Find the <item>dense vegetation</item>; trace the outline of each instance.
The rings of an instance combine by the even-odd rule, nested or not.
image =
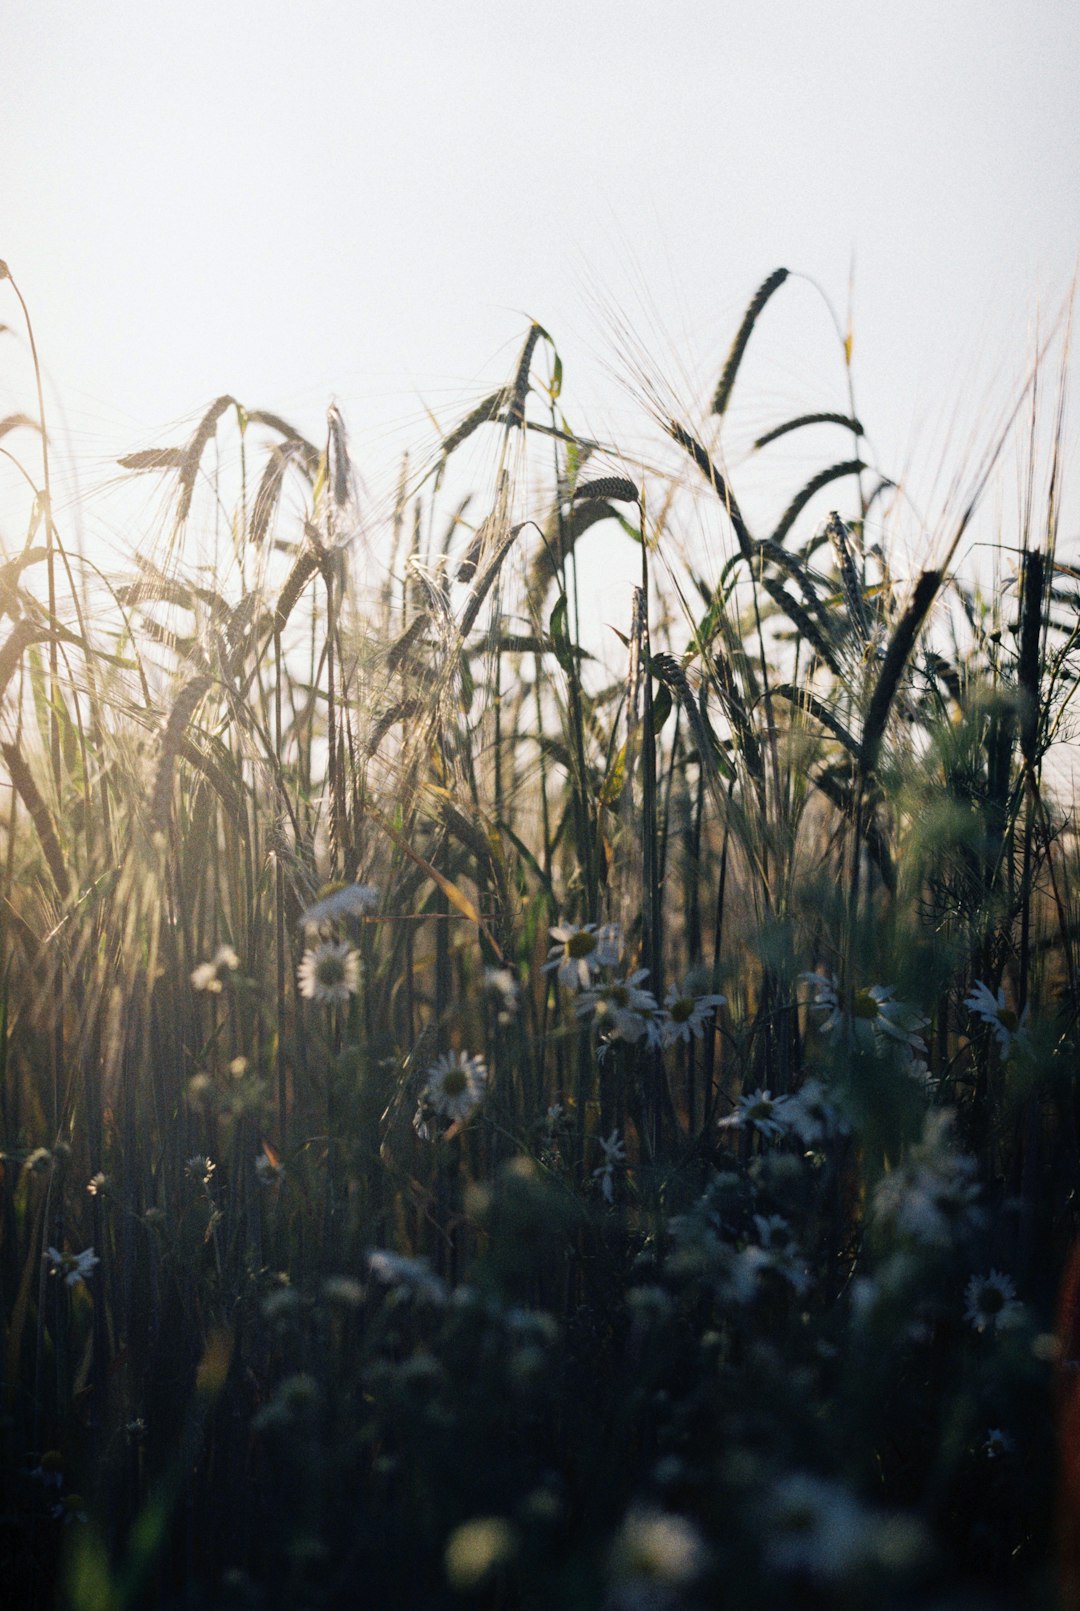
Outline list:
[[[1038,1607],[1080,1595],[1080,1277],[1070,1261],[1080,1170],[1077,1086],[1077,843],[1046,759],[1067,730],[1078,664],[1077,574],[1057,552],[1064,432],[1053,419],[1043,466],[1034,384],[1017,407],[1033,441],[1017,517],[978,576],[955,566],[998,455],[991,450],[913,571],[892,552],[897,487],[868,468],[855,404],[777,423],[758,440],[846,443],[765,535],[751,531],[723,463],[723,424],[754,329],[787,277],[779,270],[753,298],[703,421],[649,393],[656,447],[648,472],[572,428],[552,337],[534,324],[512,375],[402,476],[385,521],[363,501],[337,409],[321,442],[224,395],[182,444],[131,453],[123,470],[161,490],[163,512],[117,578],[68,545],[50,497],[47,419],[15,414],[0,427],[28,483],[29,535],[0,568],[3,790],[0,1285],[4,1317],[0,1558],[6,1603],[100,1611],[156,1606],[816,1607]],[[636,544],[642,572],[615,676],[582,648],[576,560],[584,543]],[[705,561],[686,533],[708,530]]]

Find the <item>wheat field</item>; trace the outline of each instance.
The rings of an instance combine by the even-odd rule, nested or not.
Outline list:
[[[119,569],[93,563],[54,511],[42,388],[0,431],[24,478],[26,534],[1,560],[0,1295],[4,1315],[0,1554],[5,1605],[99,1611],[157,1607],[674,1607],[1027,1608],[1080,1605],[1080,1345],[1077,835],[1055,757],[1069,736],[1080,651],[1078,571],[1058,549],[1067,338],[1046,343],[1008,419],[912,560],[894,537],[906,493],[869,452],[842,331],[847,397],[762,427],[749,453],[784,508],[766,531],[743,511],[724,436],[744,357],[788,279],[780,268],[753,295],[710,396],[695,410],[644,370],[637,381],[648,457],[577,434],[555,338],[533,322],[501,387],[449,420],[424,455],[404,455],[394,496],[370,503],[335,405],[319,439],[224,394],[171,446],[132,449],[115,470],[143,496],[148,525]],[[587,645],[597,606],[579,584],[579,555],[599,543],[630,553],[641,577],[605,660]],[[960,563],[1003,457],[1022,452],[1021,494],[980,570]],[[783,451],[797,440],[822,468],[785,485]],[[5,267],[5,306],[31,317]]]

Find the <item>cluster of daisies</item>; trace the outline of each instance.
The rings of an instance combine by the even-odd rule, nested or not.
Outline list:
[[[641,968],[620,977],[615,972],[621,961],[621,933],[617,924],[561,924],[549,929],[552,944],[544,971],[555,973],[561,985],[576,992],[575,1012],[581,1019],[593,1019],[605,1044],[619,1040],[632,1044],[643,1043],[665,1049],[677,1042],[703,1038],[706,1024],[727,998],[717,993],[695,995],[688,985],[670,987],[661,1007],[652,991],[643,987],[649,971]]]

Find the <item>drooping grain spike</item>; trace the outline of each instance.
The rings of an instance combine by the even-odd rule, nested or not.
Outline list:
[[[38,421],[23,413],[15,413],[0,419],[0,439],[16,429],[23,428],[29,428],[40,432],[41,427]]]
[[[281,632],[307,584],[320,568],[320,558],[318,552],[310,540],[306,540],[298,552],[280,593],[274,611],[274,628],[277,633]]]
[[[123,456],[117,460],[118,466],[133,471],[141,471],[182,468],[187,458],[187,449],[176,447],[144,450]]]
[[[61,901],[66,901],[70,892],[70,882],[52,814],[40,792],[17,743],[3,742],[0,746],[12,785],[22,800],[33,822],[37,836]]]
[[[172,802],[172,785],[176,755],[182,738],[198,704],[211,685],[212,679],[208,674],[200,674],[190,680],[182,687],[173,704],[161,734],[158,762],[151,799],[151,819],[155,828],[163,831],[167,830]]]
[[[799,634],[811,644],[818,656],[834,673],[839,674],[840,668],[838,658],[826,633],[808,610],[786,590],[775,577],[762,576],[761,584],[792,623]]]
[[[723,416],[727,409],[737,374],[755,323],[772,295],[785,282],[789,272],[786,268],[778,268],[760,286],[749,304],[728,356],[714,397],[712,411],[716,415]]]
[[[802,511],[815,495],[833,481],[846,476],[858,476],[866,467],[860,459],[841,462],[825,468],[812,478],[792,499],[771,535],[771,540],[778,544],[782,543]]]
[[[217,422],[230,406],[234,406],[235,400],[230,394],[223,394],[212,403],[200,421],[184,453],[183,461],[179,468],[179,495],[177,505],[176,522],[178,526],[185,521],[190,511],[199,468],[203,454],[209,442],[216,432]]]
[[[640,494],[634,483],[625,478],[613,476],[600,478],[578,485],[573,492],[573,502],[591,499],[636,503],[640,501]]]
[[[0,650],[0,697],[1,699],[26,649],[35,643],[46,641],[51,635],[48,628],[36,624],[28,617],[23,616],[16,621],[10,634]]]
[[[827,412],[816,412],[802,415],[784,422],[768,431],[754,441],[755,450],[761,449],[797,429],[816,424],[833,424],[843,427],[860,437],[864,435],[863,427],[857,418],[839,413]]]
[[[254,545],[261,545],[267,533],[271,519],[279,497],[286,470],[291,458],[300,452],[300,444],[294,440],[288,440],[274,446],[269,455],[260,480],[253,503],[248,535],[248,541]]]
[[[443,439],[440,445],[440,453],[444,458],[448,456],[474,433],[480,426],[495,419],[504,405],[507,398],[506,388],[501,388],[486,398],[463,419],[459,425]]]
[[[872,772],[877,762],[889,712],[918,633],[941,584],[943,573],[939,570],[927,570],[920,575],[910,601],[889,643],[870,702],[864,725],[861,753],[861,770],[865,779]]]
[[[863,587],[854,559],[850,532],[839,514],[835,509],[829,514],[824,531],[832,547],[840,577],[851,624],[863,646],[869,642],[870,634],[863,594]]]
[[[667,426],[668,433],[692,458],[705,478],[710,482],[727,511],[744,557],[749,560],[753,555],[753,540],[731,491],[720,471],[714,464],[704,447],[683,427],[676,420],[670,420]]]

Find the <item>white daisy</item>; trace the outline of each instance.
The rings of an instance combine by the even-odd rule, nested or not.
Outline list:
[[[234,972],[239,968],[239,957],[231,944],[220,945],[211,961],[201,963],[192,970],[190,980],[194,989],[214,994],[221,993],[229,973]]]
[[[920,1032],[929,1021],[909,1005],[896,999],[894,986],[872,985],[855,991],[848,1010],[841,1000],[837,980],[817,973],[802,973],[799,978],[813,986],[816,998],[810,1003],[811,1008],[826,1014],[819,1027],[823,1034],[849,1026],[854,1038],[867,1049],[881,1053],[889,1042],[902,1046],[917,1058],[926,1053],[926,1046]]]
[[[446,1303],[448,1294],[445,1283],[431,1269],[425,1258],[413,1258],[384,1249],[377,1249],[368,1254],[369,1273],[386,1286],[394,1288],[404,1295],[440,1306]]]
[[[356,883],[328,884],[320,891],[319,898],[302,913],[299,921],[302,927],[317,930],[323,926],[347,918],[358,918],[368,914],[377,907],[380,892],[376,886]]]
[[[488,1071],[482,1058],[460,1051],[443,1054],[428,1068],[414,1121],[414,1127],[423,1140],[432,1140],[436,1132],[435,1120],[443,1121],[443,1125],[466,1121],[478,1107],[483,1099]]]
[[[820,1145],[845,1127],[843,1116],[834,1103],[830,1101],[821,1083],[815,1079],[807,1079],[796,1094],[788,1099],[784,1109],[784,1124],[808,1147]]]
[[[718,1123],[720,1128],[751,1128],[767,1138],[783,1137],[788,1128],[787,1110],[793,1099],[788,1096],[773,1097],[768,1090],[761,1089],[739,1097],[736,1111]]]
[[[663,1013],[660,1023],[660,1036],[662,1044],[666,1049],[680,1039],[688,1044],[692,1035],[700,1041],[703,1037],[705,1025],[719,1007],[726,1004],[726,997],[717,993],[694,996],[684,982],[682,989],[672,986],[665,996]]]
[[[1023,1312],[1023,1306],[1017,1301],[1015,1284],[1009,1276],[992,1269],[986,1276],[971,1276],[965,1290],[965,1318],[977,1332],[1005,1330],[1015,1324]]]
[[[548,932],[556,943],[550,948],[548,961],[544,966],[544,971],[557,970],[559,982],[569,988],[587,989],[594,975],[604,967],[615,967],[620,959],[621,935],[618,925],[610,924],[600,927],[591,922],[583,926],[569,924],[552,927]]]
[[[62,1275],[65,1284],[70,1288],[83,1284],[100,1261],[91,1247],[78,1254],[63,1252],[49,1245],[46,1254],[51,1266],[51,1273]]]
[[[640,988],[642,981],[648,977],[648,970],[641,969],[625,978],[583,989],[575,1005],[575,1012],[582,1017],[595,1014],[599,1028],[611,1039],[635,1043],[655,1032],[656,999],[651,992]]]
[[[325,1004],[346,1004],[350,996],[358,992],[360,984],[360,961],[358,953],[345,942],[323,942],[306,951],[297,971],[298,986],[301,996]]]
[[[1007,1007],[1004,988],[999,986],[996,997],[985,983],[977,980],[964,1003],[974,1015],[993,1030],[1003,1054],[1007,1057],[1015,1050],[1030,1045],[1030,1038],[1026,1028],[1028,1008],[1018,1017],[1016,1013]]]

